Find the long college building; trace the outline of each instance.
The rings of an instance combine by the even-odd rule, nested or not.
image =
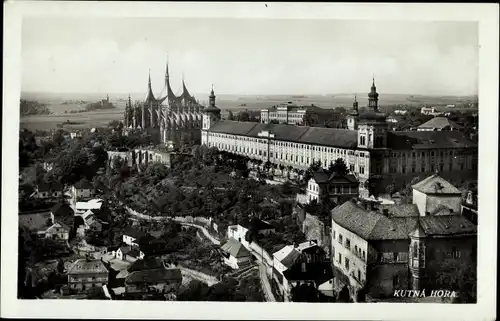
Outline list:
[[[353,111],[348,118],[348,129],[321,128],[283,124],[272,124],[221,120],[220,111],[215,105],[215,96],[212,89],[209,108],[204,109],[202,127],[202,144],[222,150],[269,162],[306,170],[315,161],[319,160],[325,168],[338,158],[342,158],[350,170],[360,181],[360,194],[366,196],[367,191],[364,182],[370,178],[381,178],[387,183],[406,184],[415,176],[431,174],[438,169],[443,177],[452,177],[459,173],[461,178],[470,175],[472,179],[477,171],[477,145],[460,132],[450,131],[404,131],[392,132],[388,130],[385,114],[378,112],[378,94],[373,81],[369,95],[368,112],[359,114],[357,110],[357,101],[353,105]]]

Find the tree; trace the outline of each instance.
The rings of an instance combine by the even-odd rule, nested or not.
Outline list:
[[[231,110],[228,112],[228,116],[227,119],[232,121],[235,120],[235,117],[232,111]]]
[[[238,121],[242,122],[246,122],[250,121],[250,116],[248,112],[246,111],[240,111],[238,114]]]
[[[334,163],[330,163],[330,165],[328,169],[328,171],[330,174],[335,173],[341,176],[344,176],[348,174],[349,172],[349,170],[347,166],[342,158],[337,158]]]
[[[390,184],[385,187],[385,189],[386,193],[390,196],[392,196],[395,192],[395,188],[394,184]]]

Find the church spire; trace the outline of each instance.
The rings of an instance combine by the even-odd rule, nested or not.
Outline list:
[[[209,98],[209,104],[211,107],[215,107],[215,101],[216,97],[214,93],[213,85],[212,83],[212,87],[211,92]]]
[[[168,59],[168,54],[167,57],[166,62],[165,77],[165,86],[168,83],[169,79],[169,74]]]
[[[372,80],[372,84],[370,92],[368,95],[369,105],[368,104],[369,109],[370,109],[375,112],[378,112],[378,98],[379,94],[377,93],[374,79],[374,75],[373,74]]]

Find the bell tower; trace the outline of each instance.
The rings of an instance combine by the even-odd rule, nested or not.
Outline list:
[[[347,117],[347,128],[350,130],[357,130],[358,128],[358,121],[359,115],[357,98],[356,95],[354,97],[353,108],[351,112]]]
[[[215,102],[216,97],[214,93],[213,86],[212,84],[212,89],[209,98],[209,107],[203,109],[202,124],[202,144],[208,145],[208,141],[209,129],[217,122],[221,119],[221,113],[220,109],[216,107]]]
[[[369,103],[368,106],[370,110],[371,111],[376,112],[380,111],[378,109],[378,100],[379,94],[377,93],[375,84],[374,77],[372,79],[372,84],[370,92],[368,95],[368,99]]]

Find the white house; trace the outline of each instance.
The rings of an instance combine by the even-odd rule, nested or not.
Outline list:
[[[131,227],[127,227],[123,232],[122,237],[122,242],[130,246],[139,246],[138,242],[140,238],[146,236],[146,234],[141,231]]]
[[[233,238],[229,238],[229,239],[221,248],[222,252],[223,250],[224,263],[234,269],[237,269],[250,264],[252,255],[249,250],[245,248],[242,244]]]
[[[460,213],[462,202],[462,192],[447,181],[441,177],[440,177],[437,172],[433,175],[428,177],[412,186],[413,190],[413,204],[417,205],[420,215],[423,216],[432,215],[440,213],[445,214],[445,212],[450,213]]]
[[[35,189],[35,191],[32,195],[32,197],[43,199],[58,198],[62,197],[63,193],[63,185],[59,184],[39,184]]]
[[[290,285],[288,281],[284,275],[284,272],[293,266],[301,255],[302,251],[318,246],[316,242],[312,241],[307,241],[302,243],[294,245],[287,245],[277,252],[273,253],[273,276],[277,277],[278,284],[281,288],[284,294],[289,294],[290,290]],[[289,295],[285,295],[286,298]]]
[[[135,262],[136,260],[144,258],[144,254],[138,247],[134,246],[121,246],[116,252],[116,258],[123,261]]]
[[[76,183],[71,187],[71,191],[72,197],[76,200],[83,199],[87,199],[93,197],[93,192],[94,188],[92,184],[92,183],[85,179],[82,179],[82,180]]]

